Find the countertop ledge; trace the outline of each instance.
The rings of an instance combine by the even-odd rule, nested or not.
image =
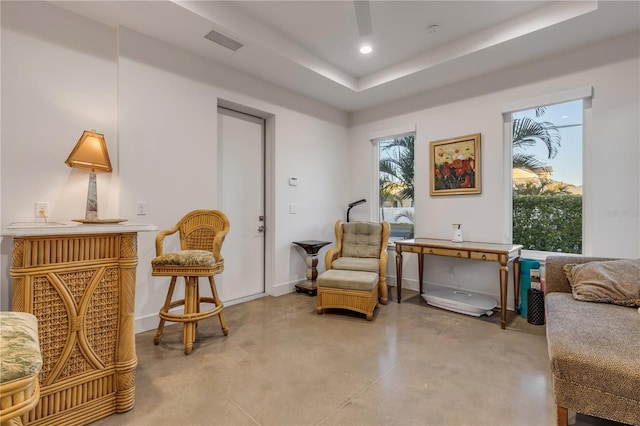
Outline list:
[[[84,224],[71,221],[69,222],[40,222],[17,222],[9,225],[2,229],[1,235],[9,237],[36,236],[63,235],[97,234],[114,233],[139,232],[150,232],[159,230],[156,225],[139,223],[127,222],[116,224]]]

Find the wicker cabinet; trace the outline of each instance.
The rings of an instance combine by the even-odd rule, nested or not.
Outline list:
[[[14,236],[11,269],[13,310],[33,313],[37,319],[43,364],[39,377],[41,389],[40,402],[22,418],[25,424],[85,424],[114,413],[120,413],[133,409],[135,398],[135,369],[137,364],[134,336],[134,303],[137,256],[137,232],[158,229],[151,225],[125,225],[75,226],[31,229],[7,228],[2,234]]]

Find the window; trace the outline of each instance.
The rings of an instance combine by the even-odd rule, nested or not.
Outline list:
[[[512,140],[512,149],[513,243],[522,244],[525,250],[571,253],[581,253],[583,243],[582,228],[583,212],[582,197],[583,131],[583,99],[548,105],[512,113],[511,118]]]
[[[379,220],[390,222],[390,240],[408,239],[414,237],[414,149],[415,133],[410,134],[400,135],[374,140],[378,148],[378,177],[379,185],[378,202]]]

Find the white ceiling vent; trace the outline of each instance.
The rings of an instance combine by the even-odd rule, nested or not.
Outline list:
[[[205,38],[214,42],[231,50],[235,51],[244,45],[238,41],[231,38],[219,32],[213,30],[206,34]]]
[[[365,37],[369,36],[373,34],[372,18],[371,17],[370,2],[367,0],[355,0],[354,3],[355,10],[356,20],[358,31],[360,37]]]

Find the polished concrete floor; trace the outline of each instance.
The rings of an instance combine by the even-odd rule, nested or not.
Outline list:
[[[315,297],[294,293],[276,298],[268,297],[225,308],[224,312],[230,331],[227,337],[222,334],[217,317],[202,321],[198,328],[198,339],[190,356],[184,356],[180,324],[168,326],[159,346],[153,346],[153,331],[136,335],[138,363],[136,377],[136,406],[128,413],[112,415],[93,424],[100,425],[533,425],[554,425],[556,420],[544,327],[528,324],[525,319],[509,311],[507,330],[499,329],[499,312],[488,318],[475,318],[430,307],[414,292],[407,291],[403,303],[392,302],[376,310],[373,322],[368,322],[359,314],[339,310],[316,315]],[[597,419],[579,416],[577,425],[611,424]]]

